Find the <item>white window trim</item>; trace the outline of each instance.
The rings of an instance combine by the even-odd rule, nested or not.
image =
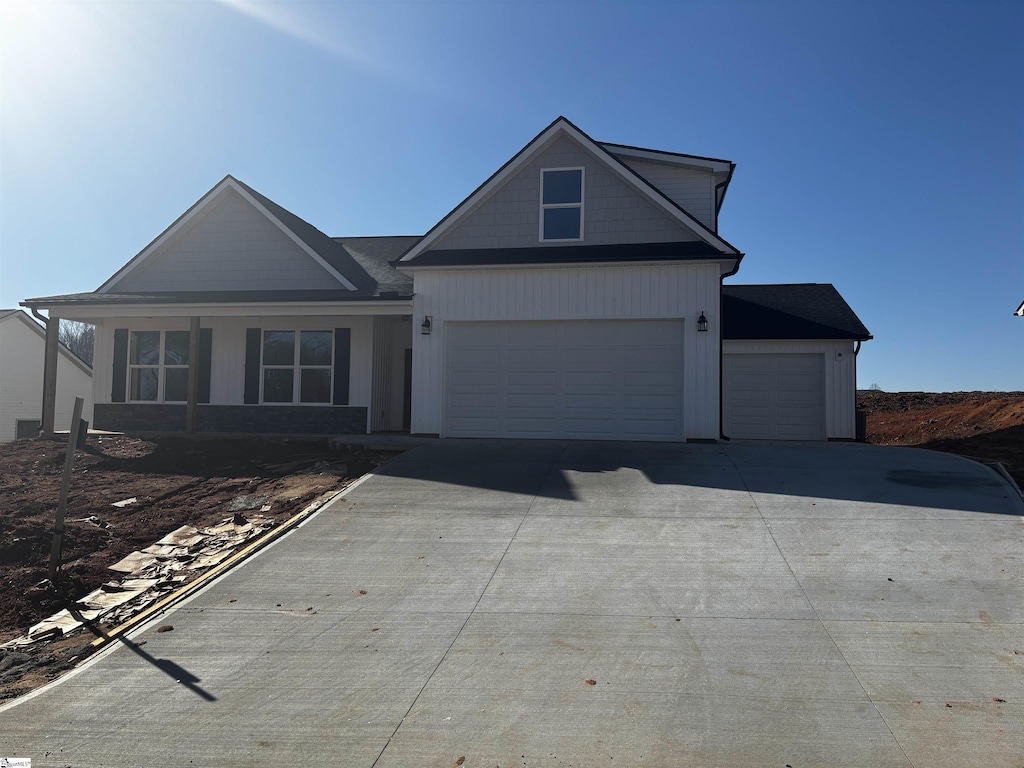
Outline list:
[[[335,357],[335,331],[331,329],[303,328],[266,328],[261,330],[259,400],[260,405],[277,406],[293,406],[328,407],[333,405],[334,377]],[[295,334],[292,365],[268,365],[263,362],[264,344],[265,334],[269,332],[290,332]],[[331,337],[330,350],[332,359],[328,365],[304,365],[300,364],[301,346],[301,336],[303,332],[329,333]],[[328,400],[324,402],[301,402],[301,373],[303,369],[316,370],[329,370]],[[288,402],[276,401],[265,401],[264,396],[265,370],[289,370],[293,372],[292,400]]]
[[[188,370],[189,365],[165,364],[166,344],[166,333],[171,332],[188,333],[188,330],[174,329],[128,329],[128,357],[126,367],[126,402],[134,404],[185,404],[188,400],[165,400],[165,370],[180,369]],[[131,341],[133,333],[146,333],[153,332],[159,333],[159,345],[158,362],[154,364],[136,364],[131,362]],[[132,391],[132,369],[152,369],[157,368],[157,398],[153,400],[139,400],[131,399]]]
[[[582,242],[584,237],[585,187],[585,167],[580,165],[575,167],[564,167],[542,168],[540,172],[539,211],[539,240],[546,243],[569,242]],[[580,201],[576,203],[564,203],[544,204],[544,176],[546,172],[563,171],[576,171],[580,171]],[[556,209],[559,208],[578,208],[580,212],[580,236],[576,238],[568,238],[548,239],[544,238],[544,214],[547,209]]]

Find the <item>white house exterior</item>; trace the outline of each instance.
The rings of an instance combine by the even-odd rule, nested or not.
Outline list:
[[[26,300],[24,304],[97,325],[95,392],[97,427],[130,431],[303,434],[397,431],[444,437],[506,437],[659,440],[716,440],[735,429],[736,436],[779,439],[853,439],[854,351],[870,336],[832,287],[760,286],[735,301],[746,321],[726,334],[723,280],[736,272],[744,255],[718,234],[718,215],[735,166],[729,161],[595,142],[566,119],[559,117],[423,237],[332,238],[229,175],[95,292]],[[756,330],[766,316],[772,336]]]
[[[38,434],[42,405],[42,389],[45,347],[45,332],[41,325],[19,309],[0,310],[0,442],[8,442],[20,437],[34,437]],[[56,405],[56,429],[65,430],[70,428],[75,396],[84,398],[83,418],[92,421],[92,369],[62,344],[58,350],[56,378],[59,395]]]

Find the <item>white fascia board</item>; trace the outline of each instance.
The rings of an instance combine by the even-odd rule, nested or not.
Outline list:
[[[715,173],[728,173],[732,166],[732,162],[717,160],[683,156],[651,150],[621,146],[612,144],[603,143],[599,145],[608,152],[613,155],[634,159],[711,171]]]
[[[349,290],[356,290],[355,286],[311,249],[294,233],[230,177],[226,177],[208,193],[184,215],[168,228],[155,240],[97,289],[96,293],[107,293],[120,281],[148,258],[178,232],[184,228],[202,212],[224,189],[229,187],[238,193],[270,221],[341,284]]]
[[[449,231],[465,215],[535,157],[558,134],[563,133],[587,149],[608,168],[646,197],[671,217],[695,233],[703,240],[729,255],[739,253],[735,248],[720,238],[706,226],[684,211],[649,183],[615,158],[605,149],[563,118],[554,123],[481,187],[449,214],[399,261],[407,263],[429,248]]]
[[[50,309],[51,315],[58,312],[62,318],[91,323],[112,317],[166,317],[170,318],[187,317],[322,316],[411,315],[413,305],[411,299],[402,301],[358,302],[347,303],[336,301],[326,302],[278,303],[243,304],[219,303],[200,304],[132,305],[116,304],[81,306],[58,305]]]

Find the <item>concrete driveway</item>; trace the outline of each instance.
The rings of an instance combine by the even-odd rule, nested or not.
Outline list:
[[[924,451],[855,445],[698,445],[441,440],[405,454],[271,548],[133,636],[138,647],[120,646],[30,700],[0,710],[0,756],[30,757],[39,766],[500,766],[812,766],[1021,767],[1024,758],[1024,504],[992,470],[965,460]]]

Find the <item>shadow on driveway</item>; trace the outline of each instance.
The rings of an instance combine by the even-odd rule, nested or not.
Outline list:
[[[809,499],[952,510],[1018,516],[1024,515],[1024,505],[1014,491],[993,469],[957,456],[911,448],[898,448],[857,444],[742,442],[708,444],[601,442],[594,441],[445,439],[414,449],[375,471],[377,475],[435,484],[439,483],[498,492],[512,496],[539,497],[565,501],[585,501],[574,478],[580,474],[616,474],[609,486],[622,490],[629,485],[628,469],[641,474],[644,481],[659,486],[686,486],[688,494],[703,488],[711,501],[717,492],[745,492],[771,505]]]

